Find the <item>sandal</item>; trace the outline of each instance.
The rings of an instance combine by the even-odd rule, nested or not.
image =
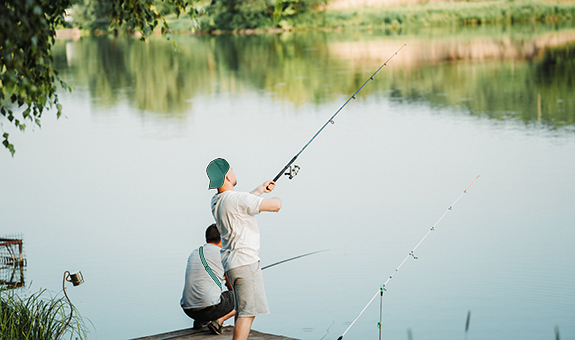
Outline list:
[[[223,325],[219,324],[217,320],[213,320],[215,321],[211,321],[208,325],[208,327],[212,333],[219,335],[222,334],[223,330]]]

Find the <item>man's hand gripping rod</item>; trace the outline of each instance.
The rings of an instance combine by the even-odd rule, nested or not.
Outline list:
[[[331,117],[296,155],[292,158],[274,178],[273,180],[274,184],[284,174],[288,176],[290,180],[298,174],[300,167],[294,164],[294,163],[299,156],[329,123],[334,124],[334,117],[353,99],[355,99],[355,95],[371,80],[373,80],[373,78],[396,54],[407,44],[404,44],[391,56],[364,82],[362,86],[358,88],[355,92]],[[289,171],[285,171],[289,169]]]

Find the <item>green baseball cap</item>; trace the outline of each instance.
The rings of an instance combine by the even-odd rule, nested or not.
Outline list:
[[[209,189],[220,188],[224,183],[225,177],[230,167],[228,162],[224,159],[218,158],[211,161],[207,167],[206,171],[210,181],[209,185]]]

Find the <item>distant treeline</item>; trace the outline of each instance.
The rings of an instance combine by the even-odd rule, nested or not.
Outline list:
[[[379,7],[360,6],[341,9],[330,9],[328,0],[202,0],[196,4],[202,8],[202,14],[198,19],[199,27],[184,15],[179,17],[173,14],[174,10],[169,3],[157,0],[156,9],[169,22],[171,30],[177,33],[197,31],[207,32],[265,30],[289,30],[334,29],[349,27],[383,27],[392,28],[420,26],[477,25],[495,23],[511,23],[533,21],[550,22],[554,21],[571,20],[575,19],[575,1],[562,2],[529,0],[478,1],[426,3]],[[111,1],[97,1],[79,0],[71,11],[72,25],[88,31],[97,32],[111,32],[113,28],[107,15],[112,5]]]
[[[201,13],[199,20],[201,24],[200,29],[204,31],[212,31],[216,30],[231,31],[246,29],[262,29],[279,28],[288,29],[292,28],[295,18],[317,13],[326,1],[320,0],[198,0],[195,4]],[[101,33],[116,30],[110,19],[108,14],[112,12],[114,4],[112,0],[93,1],[87,0],[78,0],[69,12],[71,26],[77,27],[84,30]],[[154,9],[160,16],[170,22],[172,30],[177,32],[188,31],[193,31],[197,29],[197,25],[185,15],[176,16],[177,8],[173,3],[156,0],[152,1]]]

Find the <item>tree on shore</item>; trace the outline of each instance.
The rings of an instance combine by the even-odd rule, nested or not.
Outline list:
[[[66,26],[65,16],[66,11],[79,0],[2,0],[0,6],[0,119],[8,121],[8,125],[17,127],[24,132],[27,122],[41,126],[42,114],[49,109],[56,109],[57,118],[61,116],[62,108],[57,95],[58,86],[66,90],[72,89],[59,78],[57,70],[53,67],[54,61],[50,51],[54,44],[57,28]],[[163,12],[158,12],[154,0],[108,0],[100,1],[107,9],[110,22],[116,27],[122,27],[129,30],[142,32],[142,40],[162,23],[162,33],[167,33],[169,29]],[[198,11],[193,5],[199,0],[163,0],[178,16],[184,12],[194,19],[198,16]],[[9,142],[9,133],[4,131],[3,122],[0,120],[0,127],[2,134],[2,143],[14,156],[15,146]]]

